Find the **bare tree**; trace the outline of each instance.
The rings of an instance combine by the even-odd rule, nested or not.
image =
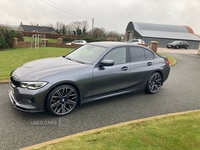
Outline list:
[[[60,27],[60,22],[57,22],[56,25],[56,31],[59,35],[60,34],[60,30],[61,32]]]
[[[76,21],[74,22],[73,22],[70,24],[72,28],[75,35],[78,35],[78,33],[81,27],[81,22]]]
[[[104,39],[106,38],[106,30],[103,28],[94,28],[93,31],[93,38]]]
[[[87,21],[85,20],[86,21],[82,21],[82,30],[83,34],[85,34],[89,27],[89,25]]]
[[[38,24],[34,22],[30,22],[30,23],[32,26],[36,26]]]
[[[65,26],[66,28],[66,34],[71,35],[73,33],[73,29],[71,25],[67,25]]]
[[[49,27],[53,27],[53,24],[50,23],[45,26]]]
[[[83,34],[85,34],[88,29],[89,26],[87,21],[81,21],[83,22],[76,21],[74,23],[73,21],[70,25],[73,30],[75,34],[75,35],[79,35],[79,36]]]

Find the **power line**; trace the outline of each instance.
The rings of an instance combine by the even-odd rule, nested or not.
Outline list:
[[[42,2],[46,3],[46,4],[51,6],[59,10],[71,15],[74,16],[81,18],[92,20],[91,18],[82,16],[77,14],[78,13],[70,12],[60,8],[61,6],[58,5],[51,1],[47,2],[43,0],[41,0]],[[49,4],[49,2],[50,2],[50,3]],[[52,4],[51,5],[51,3],[52,3]],[[58,6],[55,6],[56,5]]]

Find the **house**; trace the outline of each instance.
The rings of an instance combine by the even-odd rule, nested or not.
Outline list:
[[[27,25],[23,25],[22,22],[18,28],[18,31],[30,32],[39,33],[46,33],[57,34],[53,27],[39,26]]]
[[[117,41],[117,37],[107,37],[107,41]]]
[[[133,38],[142,38],[145,42],[147,44],[151,42],[149,41],[158,41],[159,43],[159,47],[166,47],[167,43],[168,43],[172,42],[176,40],[180,40],[187,41],[189,44],[190,49],[198,49],[200,41],[200,36],[196,35],[193,31],[189,26],[173,25],[157,24],[147,23],[131,22],[133,21],[129,22],[126,29],[125,38],[126,41]]]

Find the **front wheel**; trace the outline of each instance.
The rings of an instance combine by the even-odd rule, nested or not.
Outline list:
[[[176,46],[176,49],[179,49],[179,46]]]
[[[65,115],[71,112],[75,107],[77,103],[78,99],[78,94],[75,88],[69,85],[61,85],[54,89],[49,95],[46,103],[48,111],[54,115],[61,116]]]
[[[153,94],[157,93],[160,89],[162,85],[162,77],[160,73],[156,72],[152,74],[148,80],[145,91],[148,93]]]

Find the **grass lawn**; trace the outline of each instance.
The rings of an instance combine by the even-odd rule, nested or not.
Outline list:
[[[20,48],[8,50],[0,51],[0,79],[8,79],[11,71],[16,68],[25,63],[29,61],[43,58],[61,56],[65,55],[72,49],[66,48],[59,48],[51,47],[48,47],[44,48],[40,48],[39,50],[32,48],[34,49],[26,48]]]
[[[159,53],[159,55],[167,57],[170,63],[170,64],[174,62],[175,61],[174,58],[169,55],[163,53]]]
[[[32,48],[33,49],[27,48],[20,48],[8,50],[0,51],[0,80],[7,79],[9,79],[10,72],[14,69],[27,62],[38,59],[50,57],[62,56],[67,54],[72,49],[66,48],[62,48],[48,47],[44,48],[42,46],[39,50]],[[168,58],[171,64],[174,60],[172,57],[165,54],[161,54],[161,55],[168,57]]]
[[[199,128],[200,120],[200,111],[196,111],[177,115],[168,115],[158,118],[150,119],[146,121],[124,123],[102,129],[97,129],[97,131],[87,132],[71,136],[71,137],[62,138],[61,140],[56,142],[35,146],[31,148],[26,148],[26,150],[31,150],[35,149],[42,150],[51,150],[49,149],[61,150],[65,149],[72,150],[125,150],[183,150],[196,150],[200,148],[200,126]]]

